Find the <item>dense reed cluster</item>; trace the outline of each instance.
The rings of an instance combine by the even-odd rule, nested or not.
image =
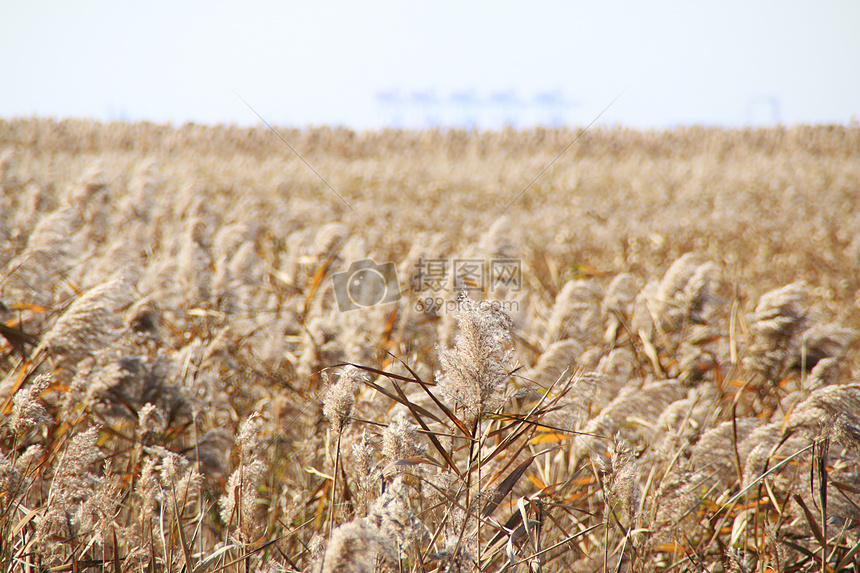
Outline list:
[[[860,564],[860,128],[810,127],[726,131],[693,127],[660,133],[615,129],[589,130],[532,185],[528,184],[574,139],[575,131],[357,133],[326,129],[280,132],[324,180],[265,129],[0,119],[0,563],[5,571],[426,571],[856,571]],[[384,293],[351,291],[370,258],[388,282]]]

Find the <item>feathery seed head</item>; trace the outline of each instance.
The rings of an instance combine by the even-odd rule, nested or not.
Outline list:
[[[557,296],[547,326],[549,342],[568,339],[584,340],[596,334],[602,317],[601,300],[601,294],[596,285],[592,281],[582,280],[569,280]]]
[[[110,281],[92,289],[77,299],[59,319],[52,329],[46,334],[40,345],[71,364],[75,364],[84,358],[94,353],[101,348],[114,330],[114,310],[126,302],[131,288],[122,278]]]
[[[51,550],[54,541],[67,539],[75,533],[80,523],[81,513],[81,504],[93,496],[94,485],[99,484],[99,478],[87,470],[101,455],[96,445],[98,438],[98,428],[93,427],[74,436],[62,456],[54,476],[47,510],[37,526],[37,538],[40,545],[46,551]]]
[[[29,387],[21,390],[16,394],[13,400],[13,414],[10,426],[14,432],[20,435],[39,425],[48,425],[53,423],[53,419],[43,405],[39,403],[41,395],[49,386],[51,379],[49,375],[39,375]]]
[[[259,459],[242,465],[229,477],[225,494],[220,498],[221,516],[225,523],[239,526],[240,541],[249,543],[265,526],[264,509],[257,494],[260,484],[265,481],[267,470],[266,464]]]
[[[367,519],[363,518],[341,525],[333,530],[330,541],[324,553],[324,562],[314,568],[314,573],[373,573],[377,566],[377,557],[381,554],[391,553],[391,541],[385,537],[379,527]]]
[[[97,446],[99,428],[92,427],[86,431],[78,434],[74,437],[64,453],[60,462],[56,478],[61,478],[61,484],[66,479],[76,482],[84,479],[88,467],[102,456]]]
[[[138,424],[141,430],[145,433],[154,432],[156,433],[164,431],[165,427],[164,415],[158,407],[148,402],[138,412]]]
[[[324,406],[323,411],[325,415],[329,420],[335,433],[340,434],[349,423],[355,401],[355,393],[360,382],[364,380],[364,372],[353,366],[347,366],[342,370],[336,383],[330,387],[323,401]]]
[[[441,391],[450,399],[465,409],[466,419],[472,423],[486,413],[500,408],[504,402],[505,383],[512,354],[510,332],[512,320],[498,305],[488,301],[474,302],[464,293],[459,299],[459,310],[455,316],[460,329],[453,349],[439,348],[439,360],[443,370],[437,376]]]
[[[356,510],[357,516],[366,514],[370,502],[375,499],[379,484],[381,484],[382,474],[381,470],[374,464],[375,450],[366,431],[362,430],[361,438],[352,444],[352,449],[355,460],[355,475],[358,488]]]
[[[417,455],[421,449],[418,442],[418,436],[417,427],[408,421],[406,413],[402,410],[397,412],[392,421],[388,426],[383,433],[383,453],[389,460],[393,461],[411,458]]]
[[[141,520],[145,520],[153,517],[157,512],[159,502],[163,501],[163,497],[157,471],[157,460],[153,457],[147,457],[144,461],[139,480],[137,481],[136,491],[141,501]]]
[[[17,496],[22,480],[21,476],[16,467],[1,451],[0,453],[0,492],[13,497]]]
[[[379,524],[379,528],[387,539],[397,541],[400,556],[404,558],[408,548],[419,533],[421,528],[421,523],[409,505],[408,490],[402,476],[397,476],[388,486],[385,491],[371,506],[368,518]]]
[[[371,444],[368,436],[366,430],[363,430],[360,440],[356,441],[352,445],[353,452],[357,460],[357,464],[356,468],[360,476],[365,476],[369,475],[373,460],[374,450]]]
[[[776,341],[789,337],[801,327],[806,317],[806,311],[805,302],[808,296],[808,287],[803,283],[793,283],[769,292],[761,296],[757,304],[752,318],[754,331],[765,338]]]
[[[265,443],[260,434],[262,429],[263,421],[259,412],[254,412],[251,416],[241,424],[236,441],[240,449],[240,459],[242,463],[248,463],[259,456]]]
[[[45,448],[40,444],[33,444],[26,449],[17,459],[15,465],[16,469],[23,475],[28,475],[33,471],[37,469],[45,455]]]
[[[676,328],[686,322],[700,323],[706,320],[712,309],[711,308],[717,300],[715,293],[719,281],[720,269],[712,262],[698,263],[692,253],[687,253],[672,264],[665,274],[653,296],[652,308],[661,325],[666,328]]]
[[[860,384],[854,383],[841,385],[825,386],[812,392],[808,398],[796,406],[792,411],[785,426],[787,431],[800,430],[819,431],[829,424],[835,428],[841,437],[850,438],[848,443],[854,443],[853,437],[860,426]]]
[[[610,504],[617,507],[623,511],[628,526],[632,526],[636,517],[641,493],[639,489],[637,471],[637,463],[628,446],[616,436],[615,440],[609,450],[609,461],[602,461],[607,497]]]

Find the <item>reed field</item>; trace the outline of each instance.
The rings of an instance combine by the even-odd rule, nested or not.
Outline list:
[[[252,128],[0,118],[0,563],[6,572],[312,572],[860,571],[860,127],[832,126],[729,130],[695,127],[656,131],[604,128],[499,132],[299,130]]]

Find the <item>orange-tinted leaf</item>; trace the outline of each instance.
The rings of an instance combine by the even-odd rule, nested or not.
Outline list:
[[[529,475],[528,478],[532,483],[534,485],[539,489],[544,489],[547,487],[544,483],[538,476],[534,475]]]
[[[45,307],[39,305],[27,303],[14,303],[7,306],[11,310],[27,310],[33,312],[41,313],[50,311]]]
[[[569,434],[553,433],[540,433],[530,441],[530,444],[540,444],[555,443],[569,439],[573,436]]]

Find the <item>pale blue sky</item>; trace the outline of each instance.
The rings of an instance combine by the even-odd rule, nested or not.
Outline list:
[[[393,90],[405,97],[418,92],[435,92],[440,108],[402,107],[401,123],[420,123],[433,114],[441,122],[462,121],[463,114],[447,102],[452,94],[471,91],[480,103],[501,92],[512,92],[523,102],[531,102],[538,93],[556,91],[570,101],[563,118],[572,124],[586,124],[623,90],[625,94],[600,118],[602,123],[658,128],[698,123],[734,126],[749,123],[846,123],[860,119],[860,1],[747,1],[472,2],[272,2],[92,2],[0,1],[0,117],[29,115],[185,122],[256,124],[258,119],[235,94],[234,89],[271,122],[281,125],[338,124],[360,129],[379,127],[399,114],[378,105],[377,93]],[[498,113],[471,112],[484,127],[503,120],[499,113],[523,126],[542,116],[527,106]]]

